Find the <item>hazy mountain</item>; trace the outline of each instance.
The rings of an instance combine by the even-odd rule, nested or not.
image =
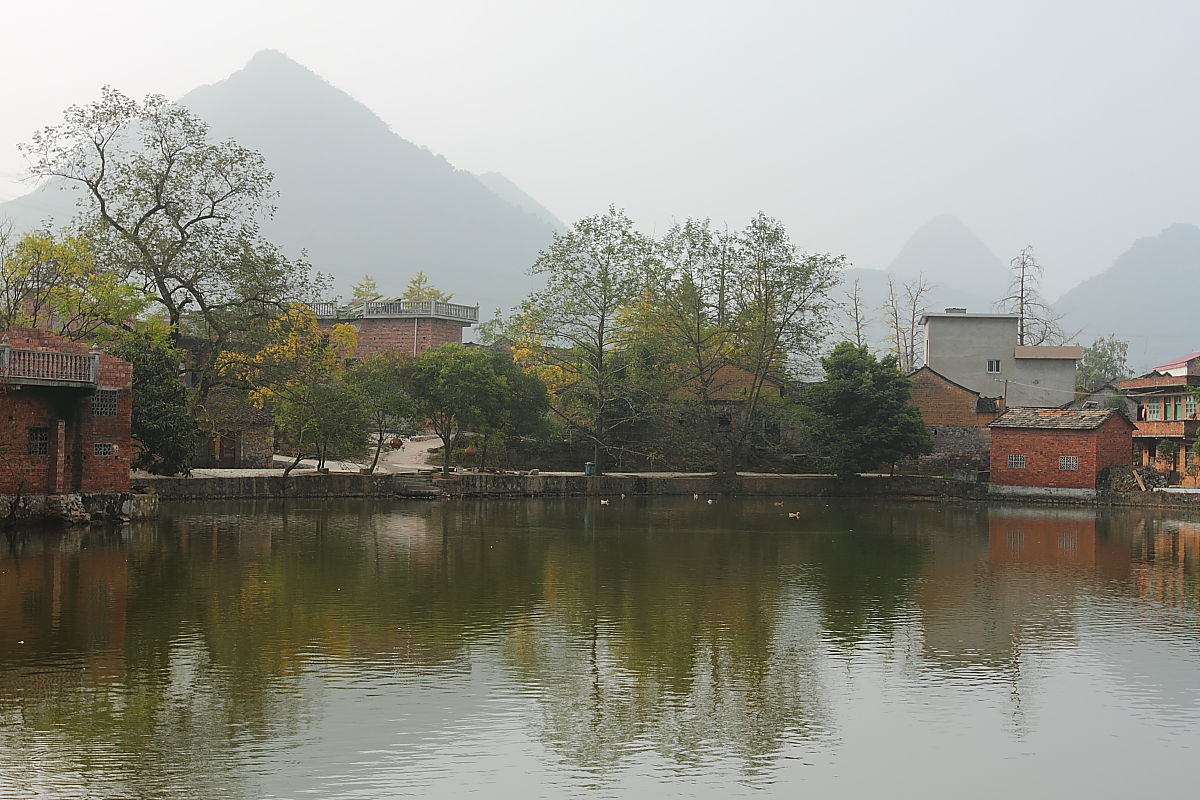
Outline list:
[[[1078,341],[1086,345],[1098,337],[1113,334],[1129,342],[1129,364],[1138,372],[1200,348],[1200,336],[1195,323],[1200,306],[1195,288],[1200,269],[1200,229],[1191,224],[1175,224],[1156,236],[1139,239],[1104,272],[1083,282],[1062,296],[1055,304],[1055,309],[1066,315],[1062,324],[1069,330],[1083,329]]]
[[[487,172],[476,176],[481,182],[498,196],[549,225],[556,231],[565,231],[567,226],[550,211],[529,195],[505,176],[497,172]]]
[[[457,169],[445,159],[396,135],[374,112],[279,52],[263,51],[226,80],[191,91],[180,100],[209,123],[214,139],[231,138],[263,154],[275,176],[277,213],[264,228],[264,234],[294,256],[305,249],[316,270],[333,274],[342,293],[366,272],[374,276],[382,293],[400,293],[414,272],[424,269],[435,286],[453,293],[457,302],[482,304],[484,311],[516,304],[532,287],[526,271],[560,225],[543,207],[502,176],[487,179],[504,190],[499,195],[473,174]],[[0,207],[0,214],[25,229],[50,216],[64,221],[74,213],[74,194],[49,185]]]
[[[836,299],[846,305],[854,282],[858,282],[866,326],[866,339],[878,349],[885,349],[889,332],[883,307],[888,295],[888,281],[892,281],[902,306],[908,305],[905,295],[905,286],[915,286],[918,278],[923,277],[928,287],[919,304],[921,310],[939,312],[950,306],[967,308],[970,312],[989,312],[994,310],[993,301],[1004,294],[1007,276],[999,260],[962,222],[946,214],[936,218],[918,229],[906,242],[886,270],[855,268],[846,271]],[[849,312],[837,314],[836,326],[842,337],[853,329]]]
[[[930,282],[946,289],[959,289],[987,300],[988,308],[972,308],[973,312],[990,310],[990,302],[1005,295],[1009,282],[1009,273],[1003,263],[970,229],[954,216],[942,215],[931,220],[913,233],[887,268],[888,272],[909,276],[923,275]]]

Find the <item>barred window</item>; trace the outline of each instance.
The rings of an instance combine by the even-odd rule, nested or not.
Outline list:
[[[1184,417],[1187,419],[1194,419],[1197,415],[1197,398],[1194,396],[1187,396],[1184,400]]]
[[[112,443],[106,442],[95,442],[93,445],[93,455],[99,457],[109,457],[113,455],[114,447]]]
[[[1062,471],[1077,471],[1079,468],[1079,461],[1077,456],[1059,456],[1059,469]]]
[[[92,416],[116,416],[116,389],[97,389],[95,395],[91,395],[91,412]]]
[[[28,454],[32,456],[44,456],[49,454],[49,429],[44,427],[33,427],[28,429]]]
[[[115,416],[117,412],[117,406],[118,390],[112,389],[97,389],[92,397],[92,414],[95,416]]]
[[[1026,456],[1022,454],[1010,454],[1008,457],[1008,467],[1011,469],[1022,469],[1026,468]]]
[[[987,373],[1001,373],[1001,362],[998,358],[994,360],[987,360]]]

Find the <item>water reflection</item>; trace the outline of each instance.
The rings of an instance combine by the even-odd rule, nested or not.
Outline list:
[[[444,504],[256,503],[170,508],[161,522],[108,533],[16,534],[0,542],[0,797],[33,794],[156,797],[358,796],[482,789],[502,777],[536,795],[581,790],[616,794],[673,783],[716,796],[785,784],[801,766],[807,780],[834,786],[871,759],[871,741],[905,720],[895,752],[947,744],[962,748],[963,769],[985,767],[998,745],[1016,759],[1061,726],[1086,741],[1098,720],[1065,712],[1065,703],[1113,709],[1122,726],[1150,725],[1159,744],[1198,731],[1197,553],[1200,523],[1177,514],[995,506],[805,503],[797,520],[762,499],[708,505],[631,499],[607,507],[577,499]]]

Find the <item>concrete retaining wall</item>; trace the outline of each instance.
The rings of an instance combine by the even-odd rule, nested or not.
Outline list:
[[[285,480],[279,475],[258,476],[204,477],[183,478],[175,477],[138,478],[138,486],[144,486],[165,499],[192,499],[199,500],[295,497],[439,497],[442,493],[429,476],[405,474],[376,474],[333,473],[290,476]]]

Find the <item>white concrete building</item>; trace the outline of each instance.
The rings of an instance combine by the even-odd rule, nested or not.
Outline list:
[[[924,334],[924,363],[945,377],[986,397],[1002,397],[1005,407],[1035,407],[1052,408],[1066,405],[1074,399],[1076,364],[1084,349],[1078,346],[1022,346],[1018,344],[1019,317],[1014,314],[982,313],[967,314],[963,308],[947,308],[944,313],[927,313],[921,318]]]

